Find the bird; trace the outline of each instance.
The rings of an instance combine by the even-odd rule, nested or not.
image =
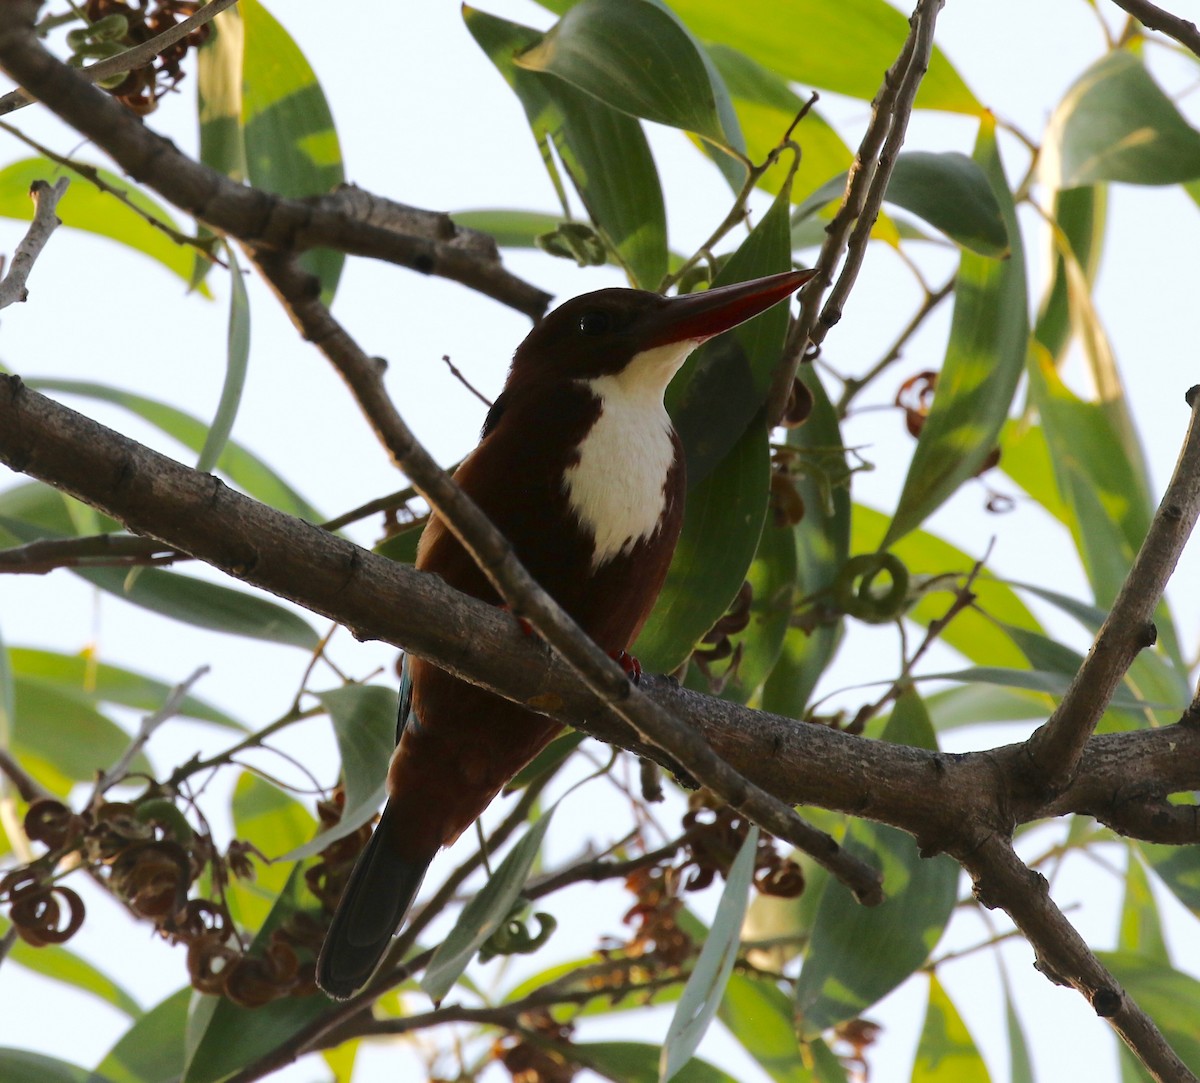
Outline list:
[[[684,450],[663,404],[666,387],[696,346],[789,298],[814,272],[792,271],[672,297],[638,289],[608,288],[571,298],[545,316],[516,349],[504,387],[487,414],[478,446],[459,466],[453,477],[506,537],[525,568],[599,646],[637,678],[641,667],[628,653],[661,591],[682,526],[686,484]],[[402,671],[396,747],[388,766],[385,809],[347,881],[317,960],[316,982],[332,998],[347,999],[366,984],[401,926],[433,857],[472,824],[502,788],[562,729],[558,722],[452,676],[424,659],[406,654]],[[499,606],[504,602],[435,510],[422,533],[415,564],[465,594]]]

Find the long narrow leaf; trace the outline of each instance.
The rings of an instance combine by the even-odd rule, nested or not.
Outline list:
[[[1025,262],[1012,196],[1007,185],[996,144],[994,119],[983,119],[973,156],[987,175],[1007,227],[1011,256],[1001,262],[964,250],[960,261],[950,337],[934,400],[920,435],[893,520],[882,545],[888,546],[915,528],[980,468],[997,443],[1025,362],[1028,334]]]
[[[249,300],[233,245],[225,244],[230,270],[230,305],[227,342],[226,373],[217,411],[210,426],[196,466],[197,471],[209,472],[216,466],[227,444],[241,400],[248,368],[250,340],[250,319]]]
[[[552,807],[534,824],[503,860],[486,884],[463,909],[455,926],[434,954],[421,981],[421,988],[435,1003],[439,1003],[455,984],[479,948],[507,918],[528,877],[539,850],[553,812]]]
[[[721,1003],[737,954],[754,868],[759,832],[757,825],[752,825],[732,865],[710,930],[676,1008],[663,1045],[660,1066],[660,1083],[667,1083],[691,1059]]]

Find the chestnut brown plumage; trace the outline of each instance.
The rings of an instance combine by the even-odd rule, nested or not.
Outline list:
[[[812,275],[802,270],[673,298],[637,290],[606,289],[572,299],[548,315],[518,347],[503,391],[487,416],[480,443],[454,477],[508,539],[529,572],[607,653],[618,657],[632,644],[655,605],[681,530],[685,487],[684,452],[662,405],[663,391],[694,346],[783,301]],[[348,997],[366,982],[401,924],[433,856],[469,826],[507,782],[554,737],[558,723],[449,675],[421,658],[406,658],[396,745],[388,773],[388,801],[376,830],[353,871],[331,925],[318,964],[318,983],[333,997]],[[416,564],[467,594],[498,605],[502,599],[435,513],[421,538]]]

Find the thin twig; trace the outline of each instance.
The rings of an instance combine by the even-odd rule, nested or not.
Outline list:
[[[1176,40],[1200,58],[1200,32],[1195,23],[1175,15],[1145,0],[1112,0],[1116,5],[1134,17],[1147,28],[1159,31]]]
[[[838,418],[844,418],[853,399],[883,372],[900,358],[909,341],[921,327],[928,316],[954,291],[957,276],[953,274],[941,287],[931,292],[927,292],[919,308],[885,353],[862,377],[845,378],[842,393],[836,405]]]
[[[209,666],[203,665],[171,690],[163,704],[159,709],[144,717],[137,732],[115,764],[98,775],[89,805],[95,805],[101,796],[111,787],[120,783],[127,775],[130,765],[159,727],[178,714],[192,686],[209,672]]]
[[[1156,634],[1152,616],[1200,514],[1200,384],[1186,394],[1192,417],[1176,467],[1135,560],[1090,651],[1053,714],[1031,737],[1026,746],[1031,761],[1038,770],[1048,793],[1064,789],[1074,775],[1083,749],[1137,654],[1154,643]]]
[[[52,186],[44,180],[34,180],[29,193],[35,209],[34,216],[26,233],[17,247],[9,266],[8,271],[0,282],[0,310],[16,302],[24,302],[28,296],[26,283],[33,266],[52,233],[61,223],[56,212],[57,205],[67,189],[69,182],[67,178],[61,178]]]
[[[809,349],[819,347],[830,328],[840,320],[842,306],[854,283],[897,156],[903,142],[916,93],[932,55],[934,27],[944,0],[919,0],[910,20],[911,28],[898,59],[888,71],[872,103],[872,116],[850,168],[842,203],[826,230],[826,237],[815,266],[818,273],[802,294],[800,318],[791,327],[785,349],[785,361],[773,380],[767,414],[772,423],[781,417],[796,369]],[[835,285],[833,276],[844,251],[847,259]],[[823,293],[833,283],[835,288],[822,308]]]

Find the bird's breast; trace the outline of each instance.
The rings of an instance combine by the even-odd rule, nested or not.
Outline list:
[[[666,486],[675,456],[671,424],[660,396],[649,396],[624,386],[617,377],[600,377],[585,382],[600,404],[600,414],[576,447],[574,460],[563,473],[563,489],[570,509],[593,542],[592,569],[597,569],[652,536],[659,526],[667,499]]]

